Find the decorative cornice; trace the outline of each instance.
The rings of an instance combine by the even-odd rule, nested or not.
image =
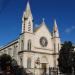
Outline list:
[[[26,50],[18,52],[18,54],[26,52],[31,53],[37,53],[42,54],[53,55],[59,55],[59,53],[47,53],[34,51],[29,51]]]

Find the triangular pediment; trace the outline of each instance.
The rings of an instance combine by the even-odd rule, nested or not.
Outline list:
[[[42,23],[39,27],[35,29],[34,34],[38,34],[36,33],[43,34],[50,35],[51,38],[51,34],[46,24],[44,23]]]
[[[35,42],[35,47],[39,48],[43,48],[42,47],[40,44],[41,41],[40,41],[43,36],[45,39],[46,39],[48,43],[46,47],[44,48],[47,49],[52,50],[53,49],[52,42],[52,37],[50,31],[49,33],[49,29],[48,29],[46,24],[44,23],[46,22],[42,22],[39,28],[36,29],[34,33],[35,37],[34,35],[35,39],[34,39],[36,43]]]

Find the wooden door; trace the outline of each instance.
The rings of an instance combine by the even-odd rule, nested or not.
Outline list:
[[[45,69],[46,69],[46,63],[42,63],[42,68]]]

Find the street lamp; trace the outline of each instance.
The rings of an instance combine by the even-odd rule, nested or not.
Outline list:
[[[40,65],[40,59],[39,56],[35,62],[34,71],[34,75],[35,75],[35,72],[36,64],[39,65]]]
[[[74,66],[73,68],[74,59],[72,57],[72,75],[74,75]]]

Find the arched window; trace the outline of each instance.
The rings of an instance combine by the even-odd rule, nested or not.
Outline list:
[[[29,20],[28,27],[28,31],[31,31],[31,24]]]
[[[20,65],[23,66],[23,60],[21,56],[20,59]]]
[[[27,68],[31,68],[31,58],[28,58],[27,61]]]
[[[55,54],[56,47],[55,42],[54,45],[54,52]]]
[[[25,41],[21,40],[21,49],[23,52],[24,48],[24,42]]]
[[[58,51],[59,53],[60,46],[59,42],[58,45]]]
[[[18,48],[17,44],[14,44],[13,47],[13,52],[12,56],[17,60],[17,52]]]
[[[31,40],[28,40],[28,51],[31,51]]]
[[[8,54],[11,55],[11,50],[13,49],[9,47],[8,50]]]

